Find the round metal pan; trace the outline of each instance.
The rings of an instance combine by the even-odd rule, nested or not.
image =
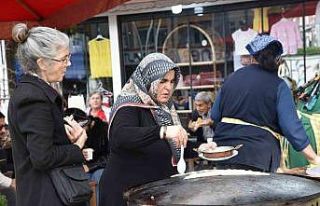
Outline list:
[[[320,183],[316,181],[300,177],[282,174],[256,175],[228,175],[204,176],[197,178],[186,179],[184,175],[146,184],[139,187],[133,188],[125,193],[125,198],[129,205],[273,205],[306,205],[311,201],[317,200],[320,196]]]

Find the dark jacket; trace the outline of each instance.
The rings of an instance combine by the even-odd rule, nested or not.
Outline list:
[[[10,100],[8,113],[9,127],[12,139],[13,156],[16,175],[17,195],[17,206],[56,206],[63,205],[59,199],[48,175],[51,168],[78,163],[82,163],[84,159],[79,147],[70,143],[65,132],[63,121],[62,99],[58,93],[44,81],[36,77],[29,75],[25,75],[17,86]]]
[[[170,177],[171,174],[177,173],[171,163],[171,151],[169,145],[166,140],[160,139],[160,126],[156,123],[150,110],[136,107],[122,107],[116,114],[111,124],[109,144],[110,144],[110,154],[107,165],[100,180],[100,206],[120,206],[125,205],[122,196],[124,191],[131,187],[153,181]]]
[[[91,161],[86,162],[90,172],[94,172],[95,170],[103,168],[106,166],[106,162],[109,154],[109,150],[107,134],[108,134],[108,123],[107,123],[103,121],[99,118],[90,116],[91,120],[91,124],[89,129],[87,131],[88,138],[85,144],[85,147],[94,149],[93,158]]]
[[[219,114],[220,118],[225,117],[235,118],[261,126],[266,126],[276,132],[281,133],[278,118],[277,108],[278,96],[278,88],[283,80],[277,77],[277,73],[268,72],[257,65],[251,65],[238,70],[231,74],[225,82],[221,89],[221,92],[218,96],[213,109],[218,108],[217,114]],[[234,146],[243,143],[243,147],[239,150],[239,154],[235,157],[220,163],[233,164],[241,164],[257,168],[264,171],[273,172],[279,167],[281,150],[279,142],[270,132],[256,127],[232,124],[224,123],[214,117],[213,118],[217,123],[215,131],[215,135],[214,139],[218,145],[229,145]]]

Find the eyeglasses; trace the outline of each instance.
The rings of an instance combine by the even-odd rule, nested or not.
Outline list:
[[[0,125],[0,132],[3,128],[8,129],[8,125],[6,124],[2,124],[4,125]]]
[[[48,58],[48,59],[58,62],[66,64],[68,64],[71,58],[71,54],[68,54],[65,58],[61,59]]]

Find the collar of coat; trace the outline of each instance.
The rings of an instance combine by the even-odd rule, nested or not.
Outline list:
[[[35,76],[28,74],[24,74],[26,75],[23,75],[20,81],[20,83],[30,83],[42,89],[43,91],[47,96],[52,103],[54,103],[55,102],[57,97],[59,97],[61,98],[59,94],[56,90],[43,80]]]

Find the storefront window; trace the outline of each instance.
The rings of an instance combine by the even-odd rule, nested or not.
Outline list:
[[[249,58],[250,60],[249,54],[245,47],[258,33],[258,32],[254,30],[253,25],[254,18],[253,17],[253,13],[254,13],[253,9],[248,9],[244,10],[240,10],[232,11],[225,12],[225,33],[226,55],[229,61],[228,68],[229,73],[237,70],[241,68],[245,65],[249,63]],[[257,17],[260,19],[260,16]]]
[[[270,1],[268,6],[268,2],[251,3],[230,7],[226,5],[219,7],[205,7],[195,13],[196,9],[190,9],[179,15],[174,15],[169,12],[149,15],[142,15],[133,21],[128,21],[124,15],[120,18],[122,42],[122,50],[125,79],[126,82],[142,58],[152,52],[163,52],[179,65],[183,74],[176,93],[176,95],[187,99],[176,106],[179,113],[190,112],[193,107],[192,99],[197,92],[205,90],[211,91],[214,95],[226,76],[246,65],[250,64],[250,56],[245,47],[257,34],[269,34],[280,40],[284,46],[284,66],[280,75],[292,78],[300,85],[308,79],[312,78],[319,69],[318,58],[317,54],[320,43],[317,33],[318,28],[316,23],[317,19],[315,13],[317,1],[310,1],[303,3],[296,3],[292,1],[286,4],[280,2]],[[289,32],[286,36],[287,29]]]
[[[112,91],[112,76],[110,52],[110,44],[108,27],[107,18],[100,18],[87,21],[67,30],[67,32],[72,43],[71,52],[71,64],[66,73],[63,83],[63,93],[66,98],[71,95],[75,95],[82,94],[86,99],[90,93],[94,91],[100,91],[102,94],[107,93],[106,98],[104,98],[104,103],[109,106],[111,106],[112,99],[110,98],[110,94]],[[96,53],[101,46],[106,51],[101,54]]]
[[[155,51],[155,38],[156,20],[148,19],[149,20],[138,21],[134,21],[122,24],[121,28],[123,32],[122,38],[123,52],[123,62],[126,71],[124,75],[127,80],[135,68],[146,54],[151,53]]]
[[[299,85],[303,84],[305,80],[305,71],[304,69],[305,65],[304,58],[299,53],[299,51],[303,51],[304,44],[303,41],[303,34],[304,30],[303,25],[303,4],[290,4],[286,5],[282,5],[270,7],[268,10],[268,17],[270,25],[270,35],[276,38],[282,43],[284,51],[283,56],[284,62],[279,71],[280,76],[286,77],[284,76],[292,77],[297,83]]]

